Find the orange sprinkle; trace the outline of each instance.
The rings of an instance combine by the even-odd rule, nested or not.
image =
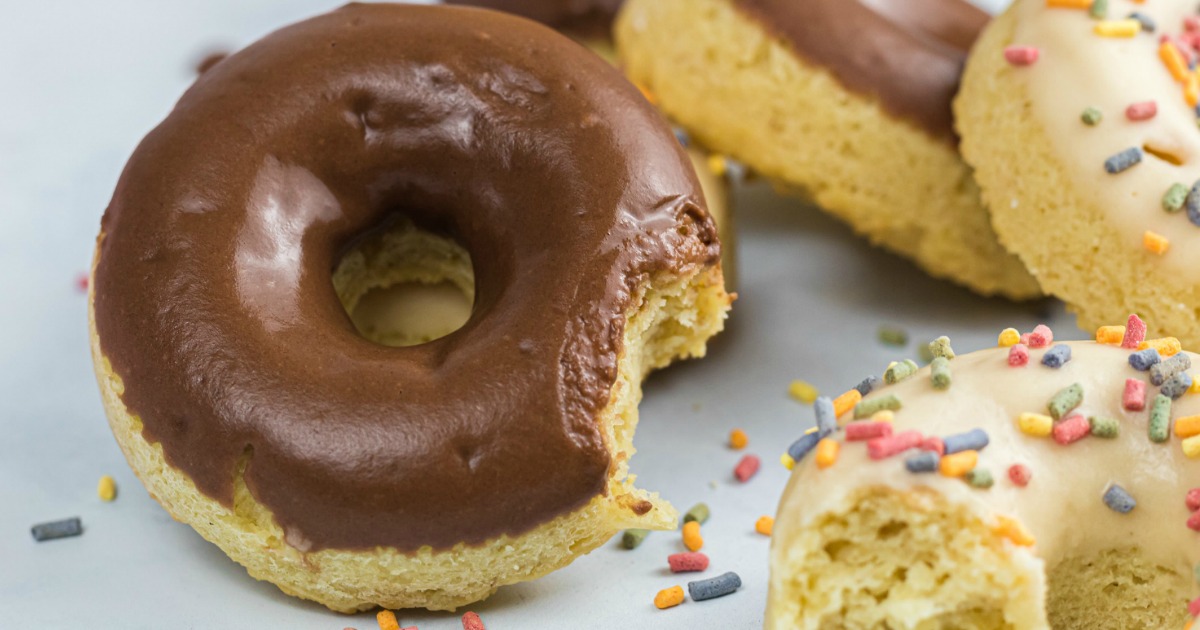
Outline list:
[[[1191,74],[1188,69],[1187,64],[1179,50],[1171,41],[1164,41],[1160,46],[1158,51],[1160,58],[1166,66],[1175,80],[1180,83],[1186,83]]]
[[[1093,0],[1046,0],[1046,7],[1063,8],[1067,8],[1086,9],[1090,8]]]
[[[654,604],[659,610],[674,607],[684,602],[684,592],[681,586],[676,585],[669,588],[659,591],[654,600]]]
[[[1146,250],[1152,253],[1160,255],[1164,254],[1169,247],[1169,240],[1164,236],[1148,230],[1143,234],[1143,244]]]
[[[703,539],[700,532],[700,523],[696,521],[690,521],[684,524],[682,531],[682,537],[685,547],[690,551],[699,551],[703,546]]]
[[[771,536],[773,530],[774,520],[772,516],[761,516],[755,523],[755,531],[766,536]]]
[[[942,475],[949,477],[961,477],[975,468],[978,462],[978,453],[974,450],[966,450],[954,454],[943,456],[940,461],[939,468]]]
[[[1194,74],[1190,74],[1185,83],[1184,92],[1185,99],[1189,106],[1194,108],[1198,104],[1200,104],[1200,79]]]
[[[1165,338],[1153,339],[1144,341],[1139,344],[1138,350],[1144,350],[1148,348],[1152,348],[1156,349],[1162,358],[1167,358],[1175,355],[1182,351],[1181,343],[1176,337],[1166,337]]]
[[[1200,415],[1179,417],[1175,422],[1174,430],[1177,437],[1184,438],[1188,438],[1200,435]]]
[[[1123,340],[1126,328],[1125,326],[1101,326],[1096,333],[1096,342],[1103,344],[1120,344]]]
[[[1036,541],[1032,534],[1028,531],[1021,521],[1007,516],[999,515],[997,518],[997,524],[993,529],[994,533],[1009,540],[1015,545],[1028,547],[1034,545]]]
[[[380,630],[401,630],[397,619],[394,613],[389,610],[383,610],[377,613],[377,620]]]
[[[840,443],[836,440],[828,438],[824,438],[817,443],[815,457],[816,463],[819,469],[825,469],[831,467],[838,459],[840,451]]]
[[[647,88],[641,84],[637,84],[637,87],[642,94],[646,100],[652,104],[657,105],[657,99],[655,95]]]
[[[748,435],[741,429],[735,429],[731,431],[729,438],[729,443],[730,447],[736,450],[744,449],[748,443]]]
[[[833,404],[836,417],[840,417],[854,408],[862,399],[862,394],[856,389],[852,389],[834,399]]]

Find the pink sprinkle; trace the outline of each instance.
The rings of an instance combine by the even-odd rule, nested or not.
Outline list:
[[[887,458],[919,445],[923,439],[922,433],[911,429],[892,436],[876,438],[867,442],[868,454],[871,459],[878,460]]]
[[[845,436],[847,441],[864,441],[877,438],[891,436],[893,432],[893,428],[891,423],[885,422],[862,421],[848,423],[845,427]]]
[[[1194,531],[1200,531],[1200,511],[1196,511],[1188,518],[1187,522],[1187,526]],[[1193,613],[1194,615],[1197,613]]]
[[[1189,33],[1194,33],[1200,31],[1200,17],[1194,16],[1186,16],[1183,21],[1185,31]]]
[[[924,439],[918,446],[921,450],[934,452],[941,456],[945,454],[945,446],[943,441],[940,437],[932,436]]]
[[[1009,467],[1008,472],[1009,479],[1018,487],[1026,487],[1031,479],[1032,473],[1028,467],[1022,464],[1015,464]]]
[[[670,569],[673,573],[688,572],[697,572],[706,570],[709,565],[709,558],[704,553],[698,552],[684,552],[669,555],[667,559]]]
[[[418,630],[418,627],[416,626],[408,626],[410,627],[405,627],[400,630]]]
[[[734,470],[734,475],[739,481],[744,483],[750,480],[758,471],[762,462],[758,456],[748,454],[741,459]]]
[[[1200,616],[1200,597],[1189,602],[1188,606],[1188,610],[1190,614],[1194,617]]]
[[[1136,314],[1131,314],[1127,322],[1125,335],[1122,342],[1121,347],[1128,349],[1136,349],[1145,338],[1147,328],[1145,322],[1139,318]]]
[[[1028,337],[1029,340],[1028,347],[1033,348],[1041,348],[1049,346],[1053,340],[1053,335],[1052,331],[1048,326],[1042,325],[1037,325]]]
[[[471,612],[466,612],[462,618],[462,622],[463,630],[486,630],[484,625],[478,614]]]
[[[75,287],[78,292],[83,293],[87,293],[89,288],[90,279],[88,273],[81,273],[77,275],[75,282]]]
[[[1072,414],[1061,421],[1054,426],[1052,431],[1053,439],[1061,445],[1068,445],[1077,441],[1090,434],[1090,425],[1087,419],[1081,414]]]
[[[1004,58],[1011,64],[1015,66],[1027,66],[1037,62],[1039,55],[1039,49],[1031,46],[1009,46],[1004,51]]]
[[[1186,504],[1189,510],[1194,512],[1200,509],[1200,488],[1196,488],[1189,490],[1186,496]]]
[[[1131,411],[1139,411],[1144,410],[1145,406],[1146,392],[1146,383],[1140,379],[1130,378],[1126,380],[1122,401],[1124,409]]]
[[[1025,344],[1019,343],[1010,348],[1008,356],[1008,364],[1013,367],[1022,367],[1028,364],[1029,358],[1029,351]]]
[[[1129,105],[1126,110],[1126,115],[1129,120],[1134,121],[1140,121],[1152,119],[1157,115],[1157,106],[1155,101],[1146,101]]]
[[[1030,346],[1030,339],[1031,333],[1022,333],[1019,337],[1019,343],[1026,346]]]

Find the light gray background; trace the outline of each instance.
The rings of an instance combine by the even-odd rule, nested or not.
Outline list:
[[[192,65],[207,49],[242,46],[278,26],[332,8],[335,3],[313,0],[212,0],[187,4],[157,0],[5,2],[0,11],[0,628],[374,628],[373,615],[346,617],[289,597],[254,579],[186,526],[175,523],[152,501],[129,470],[106,427],[88,355],[84,297],[73,284],[89,263],[98,221],[124,162],[142,135],[160,120],[192,78]],[[768,540],[752,531],[756,517],[772,513],[787,476],[776,458],[812,420],[811,411],[786,397],[788,381],[800,377],[835,395],[893,359],[916,355],[916,342],[949,333],[960,351],[992,345],[1000,328],[1049,322],[1060,337],[1084,337],[1056,303],[1019,304],[983,299],[923,275],[906,262],[871,249],[839,224],[800,203],[779,198],[762,185],[737,190],[741,247],[741,293],[727,331],[712,343],[709,358],[668,369],[648,380],[633,466],[641,486],[656,490],[683,510],[700,499],[712,506],[713,518],[703,529],[713,575],[730,569],[741,573],[745,586],[733,596],[659,612],[650,603],[658,589],[685,582],[666,571],[665,556],[682,549],[676,533],[655,533],[633,553],[618,548],[615,540],[546,579],[505,589],[475,607],[491,630],[518,628],[754,628],[762,626]],[[741,454],[724,447],[729,429],[744,427],[765,468],[749,484],[737,484],[730,472]],[[30,524],[77,515],[86,524],[83,537],[38,544],[28,534]],[[460,628],[457,614],[403,613],[400,620],[427,630]],[[884,322],[908,328],[914,341],[905,350],[882,346],[874,336]],[[114,474],[121,490],[118,501],[103,505],[94,494],[97,478]]]

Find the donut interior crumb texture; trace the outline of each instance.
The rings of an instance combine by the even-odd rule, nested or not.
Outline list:
[[[774,181],[781,188],[809,198],[879,246],[908,257],[933,276],[953,280],[981,294],[1023,299],[1039,296],[1041,289],[1017,259],[1002,248],[993,232],[970,171],[949,143],[887,115],[878,103],[843,88],[829,72],[803,60],[727,0],[629,0],[618,18],[615,35],[622,63],[631,78],[654,94],[663,110],[708,147],[738,159]]]

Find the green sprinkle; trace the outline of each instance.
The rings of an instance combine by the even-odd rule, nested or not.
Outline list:
[[[623,532],[621,545],[626,549],[632,550],[641,545],[650,532],[650,530],[644,529],[628,529]]]
[[[933,357],[943,357],[949,360],[954,359],[956,356],[951,346],[950,339],[946,336],[941,336],[928,344],[928,348]]]
[[[1149,425],[1149,437],[1152,442],[1159,443],[1163,443],[1168,441],[1170,436],[1169,430],[1172,402],[1171,398],[1162,394],[1158,394],[1153,401],[1150,414]]]
[[[935,357],[928,344],[918,344],[918,357],[922,364],[929,364]]]
[[[994,482],[993,476],[989,469],[978,467],[964,474],[964,479],[973,487],[983,489],[987,489],[993,486]]]
[[[1097,20],[1103,20],[1107,18],[1108,10],[1108,0],[1093,0],[1089,12],[1090,17]]]
[[[1188,188],[1182,184],[1178,183],[1174,183],[1165,193],[1162,199],[1162,206],[1165,211],[1172,213],[1180,211],[1184,206],[1186,198],[1189,192]]]
[[[1096,126],[1102,121],[1103,115],[1101,111],[1094,107],[1088,107],[1081,113],[1081,119],[1083,123],[1089,126]]]
[[[913,375],[919,368],[916,363],[909,359],[906,359],[901,362],[897,362],[888,367],[884,375],[884,380],[886,384],[895,384]]]
[[[1195,566],[1193,570],[1194,577],[1199,584],[1200,582],[1200,564],[1195,565]]]
[[[1120,422],[1116,419],[1111,417],[1101,416],[1092,416],[1088,418],[1091,435],[1102,438],[1115,438],[1120,436]]]
[[[683,518],[683,523],[691,522],[694,521],[703,524],[709,520],[710,512],[709,507],[704,503],[698,503],[690,508],[685,514]]]
[[[907,332],[903,329],[895,326],[884,325],[879,328],[878,335],[879,341],[887,345],[902,347],[907,345],[909,337]]]
[[[938,390],[945,390],[949,388],[951,384],[951,376],[949,359],[943,356],[938,356],[933,361],[931,365],[931,379],[933,387]]]
[[[1072,410],[1080,405],[1083,399],[1083,389],[1081,384],[1075,383],[1055,394],[1048,404],[1048,409],[1051,416],[1054,420],[1059,420]]]
[[[874,398],[869,400],[865,400],[857,404],[854,410],[854,419],[868,418],[879,411],[885,410],[896,411],[901,410],[901,401],[894,395]]]

